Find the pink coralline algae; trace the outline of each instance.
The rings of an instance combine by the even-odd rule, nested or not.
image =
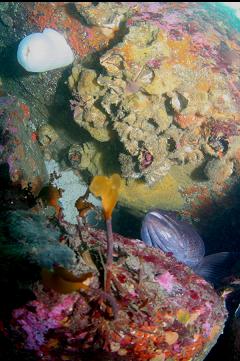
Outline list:
[[[85,291],[80,291],[66,295],[62,295],[36,284],[34,290],[36,299],[13,311],[9,336],[13,334],[14,341],[18,348],[30,350],[35,354],[36,360],[55,361],[66,360],[79,361],[87,359],[100,360],[150,361],[157,360],[175,360],[184,361],[193,360],[198,361],[203,360],[216,341],[223,329],[226,317],[226,310],[222,299],[218,297],[211,285],[193,273],[189,268],[178,262],[170,255],[165,254],[158,250],[147,247],[139,240],[128,239],[114,233],[114,259],[111,269],[111,287],[107,295],[96,285]],[[90,254],[95,255],[95,261],[102,279],[100,254],[106,254],[106,235],[104,231],[87,228],[82,228],[81,234]]]
[[[45,343],[45,336],[49,330],[58,328],[62,327],[64,323],[64,319],[70,314],[75,303],[77,298],[76,294],[75,294],[62,297],[61,302],[52,306],[48,308],[43,302],[35,301],[31,302],[31,305],[32,306],[20,309],[16,309],[13,313],[13,318],[17,319],[17,325],[25,332],[27,336],[26,341],[26,349],[37,350]]]
[[[148,63],[147,65],[151,68],[156,69],[158,69],[160,67],[161,63],[161,59],[151,59]]]
[[[212,136],[220,137],[221,136],[227,138],[232,137],[230,136],[235,136],[239,135],[240,131],[239,127],[236,123],[229,121],[220,121],[218,122],[213,122],[210,127]]]
[[[155,281],[156,281],[165,289],[169,292],[171,292],[173,288],[174,282],[174,277],[168,272],[166,272],[159,276],[159,275],[155,277]]]

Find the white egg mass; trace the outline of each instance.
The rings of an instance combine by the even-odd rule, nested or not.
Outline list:
[[[29,35],[22,39],[18,47],[17,55],[17,59],[20,65],[26,70],[30,72],[43,72],[67,66],[71,64],[74,59],[74,55],[64,36],[55,30],[47,28],[41,33],[34,33]]]

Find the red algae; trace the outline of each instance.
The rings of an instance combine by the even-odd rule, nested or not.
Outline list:
[[[78,56],[83,57],[94,51],[101,49],[107,46],[108,42],[112,36],[108,37],[104,35],[98,27],[94,26],[90,28],[83,25],[81,23],[77,18],[69,14],[67,10],[67,4],[51,3],[51,6],[46,6],[46,4],[39,2],[35,2],[32,9],[28,9],[28,15],[29,19],[33,24],[38,26],[41,31],[45,28],[52,28],[56,30],[64,32],[64,33],[68,40],[71,47],[75,51]]]
[[[143,255],[143,259],[148,262],[155,263],[158,261],[158,257],[154,255]]]
[[[11,323],[11,329],[18,346],[33,351],[39,360],[54,361],[61,359],[81,360],[89,355],[90,359],[96,359],[95,354],[101,355],[101,360],[151,361],[156,360],[203,360],[209,350],[216,341],[223,328],[226,316],[226,312],[223,301],[208,283],[193,273],[189,268],[178,262],[171,255],[167,256],[159,250],[146,247],[140,240],[128,239],[114,233],[114,261],[111,269],[112,275],[110,292],[108,297],[101,295],[101,289],[96,287],[66,295],[61,295],[51,290],[43,289],[40,285],[36,286],[34,291],[36,299],[14,311]],[[96,252],[106,256],[107,245],[105,231],[96,230],[88,228],[81,229],[81,234],[91,253]],[[115,318],[112,312],[116,306],[118,310]]]
[[[28,106],[24,103],[20,103],[19,105],[23,112],[23,115],[24,119],[28,120],[30,117],[30,110]]]

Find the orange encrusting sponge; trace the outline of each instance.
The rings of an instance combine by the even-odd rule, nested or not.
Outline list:
[[[111,218],[112,212],[117,202],[121,181],[121,177],[117,174],[113,174],[110,178],[105,176],[95,176],[92,181],[89,188],[91,192],[92,193],[97,197],[101,196],[102,200],[102,204],[104,212],[105,219],[107,220]]]

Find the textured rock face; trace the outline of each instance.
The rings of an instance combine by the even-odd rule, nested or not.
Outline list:
[[[178,360],[184,361],[191,360],[203,360],[216,341],[223,329],[226,316],[226,312],[223,302],[208,283],[193,273],[190,269],[179,263],[171,256],[166,255],[159,251],[145,246],[142,242],[125,238],[116,234],[114,236],[114,263],[111,270],[112,274],[111,289],[109,294],[101,291],[102,268],[99,254],[105,255],[106,249],[106,236],[104,231],[98,231],[91,229],[82,229],[82,237],[98,269],[98,280],[90,278],[84,291],[66,295],[62,295],[39,286],[35,288],[35,300],[18,309],[14,310],[11,325],[15,340],[19,338],[18,347],[34,351],[37,358],[51,361],[68,359],[77,360],[93,359],[98,360],[155,361]]]
[[[207,158],[211,158],[215,161],[210,166],[215,169],[209,173],[207,168],[205,174],[212,180],[220,172],[217,159],[221,158],[221,163],[226,170],[223,181],[233,173],[233,161],[236,157],[236,151],[232,150],[233,144],[240,141],[239,132],[239,107],[236,90],[230,86],[236,79],[239,54],[239,48],[229,44],[227,33],[222,34],[212,24],[207,35],[203,34],[204,20],[204,11],[195,4],[179,10],[178,6],[158,5],[149,5],[145,4],[134,9],[132,18],[128,22],[128,32],[121,41],[98,59],[103,70],[99,72],[89,69],[80,69],[76,91],[79,97],[79,104],[74,115],[76,122],[89,131],[92,137],[99,141],[108,141],[111,136],[110,129],[116,130],[126,152],[125,158],[121,162],[123,174],[129,178],[137,175],[134,169],[138,169],[138,176],[144,178],[150,184],[157,182],[170,172],[171,166],[184,163],[193,163],[197,167]],[[198,14],[199,24],[194,23],[188,27],[186,21],[196,9],[203,12]],[[132,173],[130,169],[129,162],[132,162]],[[73,74],[76,80],[76,67]]]
[[[36,194],[47,180],[47,176],[42,154],[39,146],[37,142],[36,133],[31,129],[30,112],[28,106],[17,99],[13,97],[0,97],[0,165],[7,164],[9,168],[10,181],[20,184],[23,188],[28,186],[28,183],[31,183],[33,192]]]
[[[159,206],[165,208],[184,208],[184,204],[193,201],[198,217],[202,207],[210,206],[212,199],[225,192],[227,187],[235,182],[239,174],[239,142],[240,144],[238,61],[240,53],[239,42],[239,27],[230,16],[218,7],[196,3],[186,4],[160,3],[124,3],[121,15],[125,21],[120,36],[115,38],[114,45],[101,52],[97,60],[98,66],[74,66],[68,82],[75,96],[74,111],[74,121],[88,131],[92,138],[99,142],[112,143],[117,139],[120,143],[118,157],[123,178],[142,180],[133,182],[136,190],[143,183],[153,187],[149,190],[143,187],[139,193],[149,193],[146,202],[137,203],[138,193],[132,193],[125,188],[122,200],[125,204],[136,203],[135,207],[144,210],[150,206]],[[109,6],[101,3],[101,6],[78,7],[78,11],[92,24],[99,24],[100,29],[110,19]],[[119,12],[120,4],[112,10],[112,23]],[[166,191],[175,182],[170,193]],[[174,194],[173,201],[169,193]],[[156,199],[162,199],[158,205]],[[192,213],[192,209],[185,212]],[[154,192],[158,197],[152,196]]]
[[[12,18],[1,15],[0,29],[5,25],[9,31],[1,32],[5,37],[14,30],[14,41],[20,38],[15,29],[25,19],[17,14],[26,14],[27,31],[49,27],[66,32],[66,36],[74,50],[81,58],[95,52],[92,59],[84,59],[84,66],[73,68],[69,83],[77,96],[74,105],[75,121],[91,135],[92,141],[73,144],[68,153],[72,167],[80,171],[86,169],[92,174],[98,173],[99,159],[95,152],[97,143],[106,145],[107,150],[112,156],[112,140],[120,140],[122,147],[120,154],[122,174],[125,178],[142,178],[142,185],[159,183],[152,193],[151,206],[164,193],[168,203],[170,195],[175,201],[169,206],[175,209],[180,189],[187,194],[208,197],[208,187],[185,188],[192,184],[190,174],[206,157],[207,163],[203,173],[210,179],[211,187],[233,178],[239,167],[239,142],[238,105],[232,97],[239,97],[235,55],[239,53],[237,34],[224,28],[220,28],[213,18],[196,4],[179,3],[110,5],[78,3],[74,5],[84,19],[66,13],[66,3],[29,3],[27,12],[21,11],[25,5],[17,4]],[[82,283],[80,291],[65,295],[57,293],[38,282],[34,284],[35,299],[14,310],[8,335],[17,347],[33,354],[33,358],[46,361],[75,360],[175,361],[203,360],[222,332],[227,314],[223,300],[219,298],[211,286],[170,256],[146,247],[139,241],[115,235],[114,259],[110,293],[104,292],[104,265],[102,259],[106,253],[106,232],[87,229],[81,231],[82,240],[75,235],[76,228],[71,225],[67,240],[61,238],[83,262],[70,270],[79,277],[84,272],[83,265],[94,267]],[[11,180],[26,186],[29,180],[37,191],[45,181],[45,168],[36,141],[36,134],[30,126],[28,107],[12,98],[0,98],[1,136],[1,160],[9,165]],[[62,71],[52,76],[44,73],[39,77],[24,75],[17,81],[9,76],[8,89],[26,93],[33,109],[44,103],[35,113],[40,123],[41,113],[46,120],[49,114],[45,104],[52,104],[55,95],[61,105],[62,92],[55,94]],[[39,139],[47,154],[53,155],[59,136],[48,126],[39,129]],[[182,169],[185,164],[192,166],[183,175],[184,180],[180,185],[172,174],[173,169]],[[145,188],[136,196],[135,183],[124,192],[132,192],[131,196],[144,204]],[[205,23],[211,24],[211,32],[207,43],[205,36]],[[198,10],[204,21],[189,22],[189,17],[194,19]],[[6,78],[15,71],[4,66],[4,74]],[[226,44],[221,44],[218,37],[220,30]],[[0,330],[7,334],[7,327],[0,322]],[[93,69],[93,59],[97,61],[97,69]],[[5,8],[16,6],[5,2]],[[227,46],[233,50],[229,55]],[[64,119],[65,113],[57,121]]]
[[[81,23],[74,4],[68,3],[62,3],[30,2],[26,3],[16,2],[14,3],[6,2],[1,5],[0,26],[0,51],[1,63],[0,76],[7,93],[24,99],[30,107],[37,126],[41,126],[50,117],[64,120],[69,114],[67,110],[68,100],[69,95],[66,87],[64,84],[70,71],[70,67],[56,70],[39,74],[31,74],[25,71],[17,62],[16,54],[18,44],[25,36],[35,32],[41,32],[46,28],[50,28],[56,30],[64,35],[71,48],[73,49],[76,58],[80,59],[108,45],[108,41],[112,38],[113,34],[104,35],[99,27],[95,26],[89,27]]]
[[[108,154],[111,154],[111,172],[121,170],[122,176],[130,182],[121,190],[121,203],[138,211],[145,211],[151,207],[180,210],[193,219],[201,218],[202,211],[214,212],[215,205],[238,179],[240,166],[239,133],[239,88],[238,69],[239,47],[239,24],[217,4],[189,3],[116,3],[10,3],[1,4],[0,29],[0,51],[1,59],[0,76],[7,93],[16,95],[28,102],[37,128],[50,120],[61,140],[59,149],[54,149],[54,158],[66,157],[71,144],[79,144],[84,153],[89,151],[89,142],[95,142],[102,161],[94,160],[94,167],[85,167],[91,174],[109,172],[109,158],[104,162]],[[65,83],[72,69],[66,68],[37,75],[24,72],[15,60],[18,42],[27,34],[42,30],[48,27],[63,33],[75,53],[76,61],[81,59],[81,67],[74,63],[69,83],[74,91],[75,102],[74,123],[69,108],[69,94]],[[81,159],[79,165],[75,164],[75,168],[84,171],[85,161]]]

